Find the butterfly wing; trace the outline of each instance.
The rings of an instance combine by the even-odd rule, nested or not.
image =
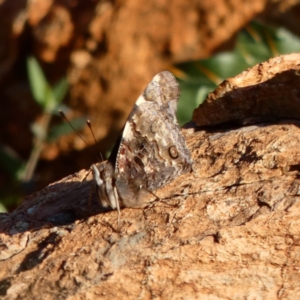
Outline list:
[[[111,158],[115,163],[115,170],[117,187],[121,198],[126,190],[125,186],[130,187],[131,194],[136,194],[142,189],[153,191],[161,187],[174,179],[174,178],[191,170],[192,161],[179,127],[176,116],[177,104],[179,96],[179,89],[178,84],[174,76],[167,70],[156,75],[138,99],[125,125],[117,154]]]

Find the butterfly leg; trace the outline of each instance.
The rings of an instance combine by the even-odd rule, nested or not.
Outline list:
[[[121,215],[119,203],[119,198],[118,194],[117,189],[118,188],[114,187],[114,195],[116,200],[116,204],[118,213],[118,229],[120,225],[120,215]]]
[[[118,213],[118,227],[119,229],[120,221],[120,213],[119,198],[116,187],[113,187],[112,182],[111,180],[107,180],[105,183],[106,192],[108,197],[109,203],[110,201],[110,205],[113,209],[117,209]]]
[[[155,203],[160,201],[163,200],[156,195],[156,194],[149,190],[145,188],[142,189],[144,194],[149,194],[148,196],[150,195],[154,197],[155,197],[155,199],[151,199],[150,201],[148,200],[145,206],[144,207],[144,208],[148,208],[153,206],[154,204]]]

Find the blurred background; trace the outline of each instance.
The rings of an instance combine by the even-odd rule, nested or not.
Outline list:
[[[181,88],[178,116],[181,125],[191,120],[193,110],[203,102],[207,94],[226,78],[234,76],[251,66],[275,56],[300,51],[300,1],[294,0],[212,0],[208,1],[194,0],[150,0],[146,1],[126,0],[111,1],[107,0],[0,0],[0,212],[13,210],[24,200],[25,196],[41,189],[50,183],[85,168],[98,160],[90,150],[106,156],[117,138],[138,96],[156,73],[166,69],[172,71],[179,81]],[[63,110],[74,126],[87,141],[88,146],[76,135],[57,113],[59,109]],[[94,143],[90,132],[85,124],[86,119],[90,119],[99,144]]]

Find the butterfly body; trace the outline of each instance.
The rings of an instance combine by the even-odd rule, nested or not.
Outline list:
[[[178,84],[174,76],[167,70],[156,75],[136,102],[134,107],[128,118],[124,128],[120,142],[116,144],[109,159],[97,165],[92,166],[93,173],[97,189],[97,195],[100,202],[105,207],[109,206],[114,209],[120,209],[120,207],[136,207],[142,205],[145,197],[154,191],[170,182],[178,176],[191,171],[192,163],[189,151],[187,148],[176,118],[177,103],[179,96],[179,89]]]

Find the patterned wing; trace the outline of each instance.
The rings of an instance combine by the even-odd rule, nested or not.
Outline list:
[[[115,160],[115,170],[118,186],[124,190],[126,185],[134,187],[138,192],[141,188],[149,191],[153,191],[161,187],[174,179],[174,178],[191,170],[192,161],[179,127],[176,116],[177,104],[179,96],[179,89],[178,84],[174,76],[167,70],[156,75],[138,99],[125,125],[123,133]]]

